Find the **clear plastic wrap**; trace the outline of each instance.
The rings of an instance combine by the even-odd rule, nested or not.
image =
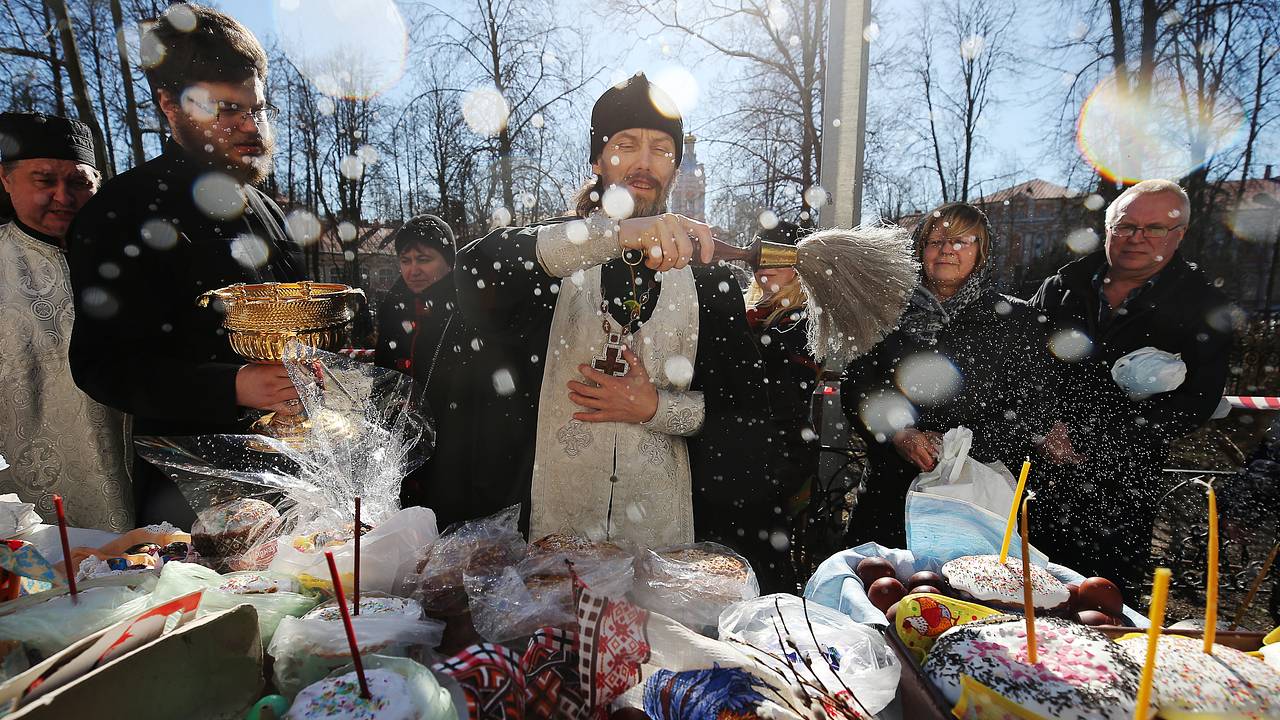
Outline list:
[[[1125,390],[1131,399],[1136,401],[1176,389],[1184,383],[1187,373],[1187,368],[1180,355],[1148,346],[1134,351],[1118,359],[1111,368],[1111,375],[1116,384]]]
[[[302,618],[285,617],[281,620],[267,651],[273,658],[273,679],[279,693],[292,699],[299,691],[351,662],[349,644],[341,621],[334,612],[334,619],[311,616]],[[363,613],[351,618],[361,655],[375,653],[429,662],[432,658],[433,649],[439,645],[444,633],[444,623],[395,612],[372,614]]]
[[[634,555],[614,545],[604,545],[599,551],[569,550],[533,552],[514,565],[477,572],[475,565],[468,569],[464,577],[474,627],[481,636],[492,642],[503,642],[529,635],[542,627],[568,628],[577,623],[569,561],[580,579],[598,596],[620,599],[631,590],[634,580]]]
[[[229,609],[241,604],[250,604],[256,609],[263,646],[269,645],[277,626],[284,617],[303,615],[321,601],[318,595],[300,593],[297,581],[292,578],[257,571],[239,572],[223,575],[195,563],[171,562],[165,565],[152,595],[153,604],[158,604],[197,590],[205,590],[197,612],[199,617]]]
[[[286,441],[260,435],[212,435],[188,437],[140,437],[135,440],[141,455],[171,476],[199,516],[202,532],[193,539],[199,546],[207,537],[227,569],[265,569],[278,549],[276,538],[318,535],[350,539],[355,497],[362,497],[363,520],[375,527],[398,510],[401,479],[424,462],[434,444],[434,432],[425,420],[423,389],[402,373],[365,364],[292,341],[286,346],[284,363],[307,413],[307,433]],[[275,509],[276,517],[250,501],[260,501]]]
[[[428,614],[434,617],[450,617],[467,611],[467,593],[463,574],[490,575],[517,562],[526,555],[526,544],[518,529],[520,506],[512,506],[496,514],[451,527],[437,541],[422,552],[416,563],[416,573],[407,576],[403,594],[411,594],[420,601]]]
[[[633,598],[638,605],[676,620],[697,631],[709,634],[715,633],[721,613],[731,604],[759,596],[759,585],[754,571],[746,559],[724,546],[710,541],[645,551],[637,564]]]
[[[58,595],[15,610],[0,617],[0,638],[20,641],[26,647],[44,657],[53,655],[75,642],[113,624],[144,610],[149,606],[149,585],[129,586],[122,584],[82,588],[74,601],[69,594]],[[31,596],[32,601],[40,596]]]
[[[774,594],[732,605],[721,615],[719,626],[721,640],[740,643],[812,668],[815,675],[829,693],[835,695],[847,687],[871,714],[877,713],[892,701],[896,693],[901,673],[901,664],[883,636],[873,628],[859,624],[835,610],[791,595]]]

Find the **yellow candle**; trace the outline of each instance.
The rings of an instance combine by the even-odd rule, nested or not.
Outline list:
[[[1216,632],[1218,602],[1218,556],[1219,550],[1218,517],[1215,493],[1212,484],[1208,484],[1208,516],[1209,526],[1208,549],[1208,564],[1205,619],[1204,632],[1204,652],[1211,655]]]
[[[1016,522],[1030,467],[1029,456],[1024,461],[1009,512],[998,562],[1003,565],[1006,561],[1014,527]]]
[[[1158,643],[1165,615],[1168,592],[1172,572],[1167,568],[1156,568],[1154,579],[1152,595],[1149,611],[1150,626],[1147,632],[1147,651],[1138,691],[1134,719],[1145,720],[1149,717],[1147,710],[1151,698]]]
[[[1021,513],[1021,547],[1024,605],[1024,616],[1026,625],[1028,662],[1033,665],[1038,662],[1037,653],[1033,591],[1030,568],[1028,530],[1028,504],[1033,497],[1029,494],[1022,502]]]

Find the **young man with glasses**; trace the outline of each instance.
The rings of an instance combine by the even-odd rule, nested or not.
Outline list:
[[[1052,433],[1079,455],[1040,472],[1034,540],[1053,559],[1089,575],[1102,575],[1122,585],[1128,599],[1137,600],[1144,579],[1150,577],[1150,542],[1159,499],[1158,480],[1171,443],[1204,424],[1218,407],[1225,384],[1232,331],[1230,301],[1178,250],[1190,219],[1188,196],[1177,184],[1166,180],[1146,180],[1127,189],[1107,208],[1105,249],[1067,265],[1045,281],[1030,303],[1041,310],[1051,326],[1062,417]],[[1186,379],[1173,389],[1145,397],[1133,397],[1113,379],[1112,371],[1118,359],[1142,348],[1154,348],[1179,356],[1186,367]]]
[[[153,97],[171,132],[158,157],[105,183],[97,196],[84,207],[70,231],[69,261],[75,293],[76,319],[69,354],[76,383],[96,400],[133,415],[137,435],[182,435],[244,431],[247,408],[295,414],[300,410],[296,393],[282,366],[248,365],[230,349],[217,312],[195,307],[200,293],[235,283],[299,280],[300,264],[278,206],[255,186],[271,172],[273,144],[271,121],[278,112],[264,100],[268,61],[261,45],[244,26],[223,13],[197,5],[174,4],[146,30],[141,49]],[[134,463],[139,524],[165,519],[187,528],[193,515],[171,483],[157,470],[140,459]]]

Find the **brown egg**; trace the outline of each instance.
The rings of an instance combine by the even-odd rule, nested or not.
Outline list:
[[[868,588],[867,593],[868,598],[875,607],[883,612],[902,599],[907,591],[900,581],[892,577],[884,577],[874,581]]]
[[[941,575],[935,572],[929,571],[921,571],[912,575],[906,583],[906,587],[910,590],[922,585],[927,585],[938,589],[944,585],[944,581]]]
[[[876,557],[868,557],[859,562],[856,571],[864,586],[869,588],[872,583],[881,578],[893,578],[895,574],[893,565],[885,559]]]
[[[1080,587],[1079,583],[1067,583],[1066,586],[1069,593],[1069,597],[1067,605],[1067,609],[1072,612],[1075,612],[1081,609],[1080,604],[1079,591]]]
[[[891,605],[885,613],[887,619],[892,627],[896,622],[896,616],[901,602],[896,602]]]
[[[1079,607],[1088,610],[1100,610],[1111,616],[1121,615],[1123,610],[1123,598],[1117,586],[1111,581],[1105,578],[1097,577],[1091,577],[1081,583],[1079,589]]]
[[[1115,625],[1119,624],[1115,618],[1101,611],[1085,609],[1078,612],[1077,616],[1080,623],[1088,626]]]
[[[926,585],[919,585],[914,587],[909,590],[909,593],[930,593],[939,595],[943,594],[940,589],[932,585]]]

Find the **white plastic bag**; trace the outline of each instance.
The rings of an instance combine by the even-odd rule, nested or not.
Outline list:
[[[397,511],[361,537],[361,589],[376,592],[394,593],[401,587],[406,575],[413,571],[415,559],[434,543],[438,537],[434,512],[424,507],[411,507]],[[354,572],[354,541],[350,540],[338,546],[306,551],[297,549],[288,536],[276,539],[277,546],[275,554],[268,568],[269,572],[296,577],[308,576],[328,579],[329,573],[323,550],[331,550],[340,573],[344,575]]]
[[[1132,400],[1141,400],[1154,395],[1176,389],[1185,381],[1187,369],[1179,354],[1174,354],[1149,346],[1134,351],[1118,359],[1111,369],[1112,379],[1127,392]]]
[[[318,604],[320,596],[289,591],[298,584],[285,576],[273,576],[269,573],[256,571],[232,573],[223,575],[198,564],[174,561],[165,564],[152,595],[152,603],[156,605],[196,590],[205,590],[196,617],[212,614],[243,604],[251,604],[257,612],[262,644],[268,646],[280,621],[287,616],[301,616]],[[271,592],[238,593],[220,589],[226,582],[238,579],[256,580],[260,578],[266,580],[277,579],[285,586]]]
[[[938,463],[933,470],[919,474],[909,489],[906,502],[906,527],[907,547],[917,558],[930,558],[942,563],[962,556],[999,554],[1016,483],[1012,475],[1002,463],[984,464],[967,456],[972,443],[972,431],[963,426],[947,431]],[[1032,546],[1032,561],[1040,565],[1048,564],[1046,556]],[[1021,557],[1020,544],[1011,543],[1010,556]]]
[[[774,594],[734,604],[721,615],[719,629],[721,640],[737,641],[780,657],[788,657],[800,664],[805,664],[797,652],[805,657],[826,690],[834,695],[847,686],[871,714],[877,713],[892,701],[896,693],[901,674],[900,662],[881,634],[873,628],[859,624],[833,609],[786,594]]]

